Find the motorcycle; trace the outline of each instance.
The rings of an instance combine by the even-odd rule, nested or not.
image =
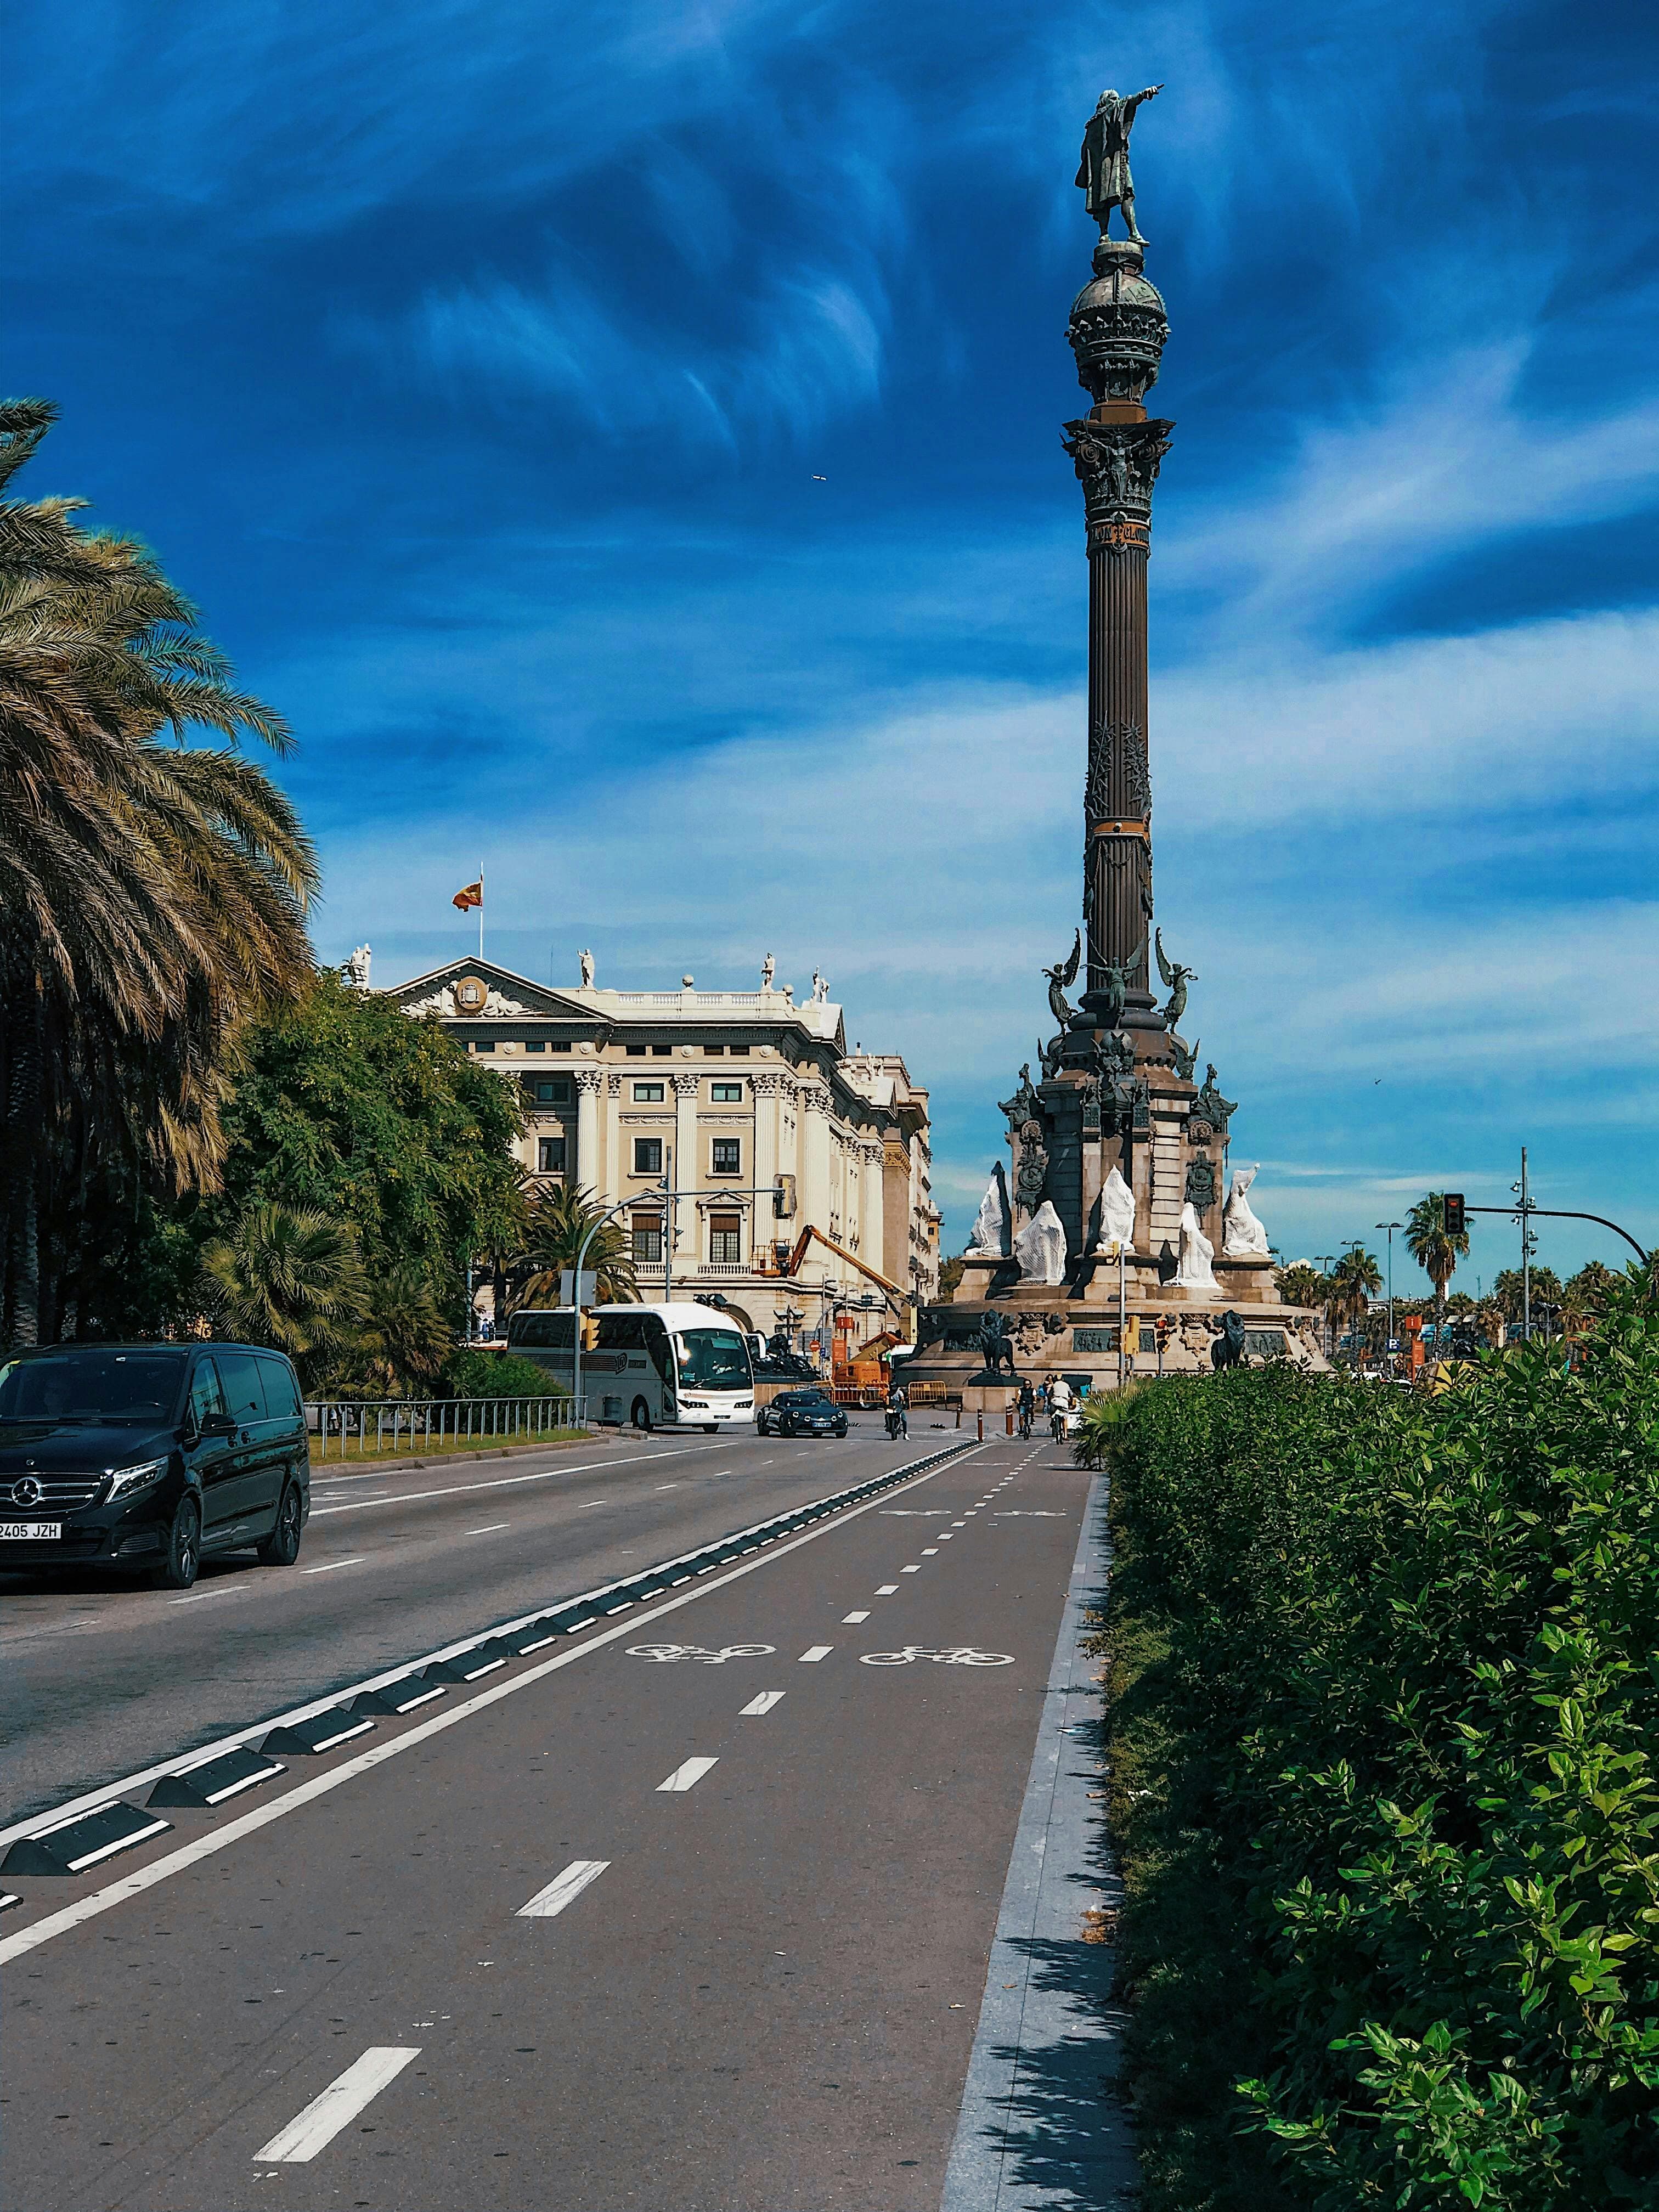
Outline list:
[[[885,1413],[885,1425],[887,1435],[890,1440],[897,1440],[902,1432],[905,1416],[902,1409],[890,1407]]]

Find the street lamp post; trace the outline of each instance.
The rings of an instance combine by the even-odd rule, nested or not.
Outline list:
[[[1328,1254],[1315,1256],[1323,1270],[1327,1279],[1327,1295],[1324,1304],[1326,1344],[1326,1357],[1334,1358],[1334,1324],[1331,1313],[1332,1294],[1331,1279],[1335,1263],[1336,1255]]]
[[[1374,1224],[1377,1229],[1388,1231],[1388,1286],[1387,1290],[1388,1305],[1387,1357],[1391,1362],[1395,1334],[1395,1322],[1392,1285],[1392,1236],[1395,1231],[1404,1225],[1398,1221]]]

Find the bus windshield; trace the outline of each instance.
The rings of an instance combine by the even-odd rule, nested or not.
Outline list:
[[[677,1333],[674,1338],[679,1387],[731,1390],[750,1388],[752,1379],[747,1348],[742,1336],[733,1330],[710,1328],[690,1328]]]

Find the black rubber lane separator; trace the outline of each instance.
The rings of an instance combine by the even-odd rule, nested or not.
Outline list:
[[[335,1707],[304,1720],[276,1729],[264,1738],[261,1747],[266,1755],[320,1755],[372,1729],[376,1723],[372,1717],[354,1715],[343,1707]]]
[[[562,1631],[554,1618],[547,1617],[526,1625],[502,1636],[499,1640],[516,1656],[527,1656],[556,1642]]]
[[[471,1649],[424,1668],[422,1679],[428,1684],[468,1683],[501,1668],[515,1654],[503,1638],[491,1638]]]
[[[419,1677],[411,1675],[355,1698],[348,1709],[353,1716],[398,1717],[419,1708],[447,1693],[447,1684],[427,1682]]]
[[[59,1876],[76,1875],[170,1828],[171,1823],[143,1809],[118,1802],[15,1841],[0,1869],[8,1875]]]
[[[145,1802],[150,1808],[210,1808],[284,1772],[283,1765],[243,1746],[186,1770],[162,1777],[152,1789]]]

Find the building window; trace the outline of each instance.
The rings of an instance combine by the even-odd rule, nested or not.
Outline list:
[[[496,1041],[486,1038],[470,1038],[467,1042],[467,1050],[477,1054],[494,1053],[497,1048]]]
[[[637,1176],[658,1176],[662,1172],[663,1143],[659,1138],[636,1138],[634,1141],[634,1173]]]
[[[665,1085],[661,1082],[635,1081],[633,1085],[633,1099],[637,1103],[662,1103],[665,1097]]]
[[[572,1079],[567,1076],[538,1078],[527,1083],[526,1086],[538,1104],[569,1104],[572,1097]]]
[[[544,1038],[525,1040],[522,1049],[527,1054],[542,1054],[547,1050],[547,1041]]]
[[[716,1138],[712,1140],[711,1174],[717,1176],[735,1176],[740,1173],[740,1140],[734,1138]]]
[[[641,1057],[646,1056],[647,1048],[643,1044],[629,1044],[625,1047],[626,1055]]]
[[[538,1172],[543,1174],[563,1174],[566,1164],[566,1138],[562,1134],[556,1136],[542,1136],[538,1138]]]
[[[660,1265],[663,1258],[663,1231],[660,1214],[635,1214],[631,1219],[632,1257],[635,1265]]]
[[[711,1085],[711,1097],[714,1103],[741,1103],[744,1096],[742,1083],[717,1081]]]
[[[740,1215],[711,1215],[710,1221],[710,1260],[713,1264],[737,1266],[741,1263],[742,1223]]]
[[[703,1050],[706,1056],[723,1056],[726,1051],[726,1047],[722,1043],[705,1043]]]
[[[651,1047],[652,1056],[668,1057],[672,1056],[673,1047],[670,1044],[657,1044]]]

